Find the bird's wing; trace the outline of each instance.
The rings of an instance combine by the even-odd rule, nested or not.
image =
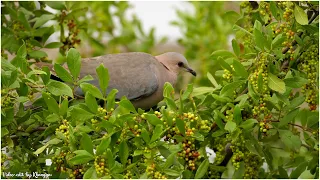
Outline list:
[[[102,63],[108,69],[110,78],[109,85],[107,92],[108,94],[112,89],[116,89],[119,91],[115,97],[119,100],[122,96],[126,96],[129,100],[133,100],[141,98],[148,96],[152,94],[158,89],[159,85],[158,79],[157,75],[158,69],[157,69],[160,64],[152,55],[144,53],[122,53],[120,54],[113,54],[101,56],[99,57],[82,59],[82,66],[80,74],[80,78],[86,76],[84,75],[89,75],[93,76],[95,80],[89,82],[98,87],[99,87],[99,82],[96,73],[96,68]]]

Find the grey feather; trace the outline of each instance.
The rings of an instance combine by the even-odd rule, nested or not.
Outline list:
[[[115,98],[119,99],[123,96],[125,96],[130,100],[136,100],[140,98],[148,96],[152,94],[157,90],[159,85],[157,75],[157,67],[160,63],[152,55],[144,53],[139,53],[135,52],[133,53],[129,53],[113,54],[96,57],[92,58],[88,58],[82,59],[82,68],[80,74],[80,78],[90,74],[95,80],[89,82],[98,87],[99,87],[99,82],[96,73],[95,69],[102,63],[108,69],[110,78],[109,85],[107,90],[107,94],[114,88],[119,90]],[[80,88],[76,93],[80,95],[84,95]]]

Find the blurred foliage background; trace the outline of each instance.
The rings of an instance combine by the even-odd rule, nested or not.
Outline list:
[[[175,43],[167,43],[168,37],[156,37],[154,27],[146,31],[143,28],[143,22],[134,14],[128,17],[128,11],[133,8],[130,2],[126,2],[122,1],[118,2],[88,2],[84,1],[78,2],[70,1],[62,2],[27,1],[29,2],[1,2],[2,10],[1,16],[2,20],[1,29],[2,45],[1,50],[2,56],[6,57],[12,53],[17,51],[24,41],[26,42],[29,62],[38,61],[54,61],[60,63],[65,61],[64,56],[66,51],[74,47],[78,49],[81,53],[82,57],[91,57],[109,53],[130,52],[138,51],[145,52],[156,55],[165,51],[177,51],[183,53],[198,74],[197,79],[187,75],[181,75],[177,90],[186,87],[187,82],[194,81],[195,85],[202,86],[210,85],[206,72],[215,72],[217,67],[210,59],[211,53],[216,50],[230,48],[228,43],[232,34],[233,14],[228,10],[235,10],[239,2],[182,2],[189,3],[194,9],[194,14],[183,10],[175,9],[178,19],[169,23],[168,21],[168,26],[174,26],[180,29],[182,37]],[[10,46],[10,44],[15,44],[15,46]]]

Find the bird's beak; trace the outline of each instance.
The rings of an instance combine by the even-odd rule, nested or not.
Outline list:
[[[185,67],[187,71],[188,72],[192,74],[194,76],[196,76],[196,72],[192,69],[188,67]]]

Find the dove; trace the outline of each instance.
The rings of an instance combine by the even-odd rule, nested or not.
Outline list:
[[[186,58],[182,54],[174,52],[168,52],[155,56],[141,52],[131,52],[127,53],[110,54],[91,58],[82,58],[81,63],[80,78],[90,74],[94,79],[94,80],[87,82],[99,88],[99,81],[96,72],[96,68],[102,63],[108,70],[110,79],[108,88],[107,89],[107,94],[113,89],[117,89],[116,99],[119,99],[124,96],[128,98],[136,108],[148,109],[157,105],[163,98],[163,88],[165,83],[168,82],[174,86],[177,82],[178,76],[181,72],[188,72],[195,76],[196,76],[196,72],[192,69],[190,67]],[[85,95],[81,88],[77,88],[75,94],[82,96]],[[63,67],[67,68],[66,63]],[[40,65],[44,67],[44,64]]]

